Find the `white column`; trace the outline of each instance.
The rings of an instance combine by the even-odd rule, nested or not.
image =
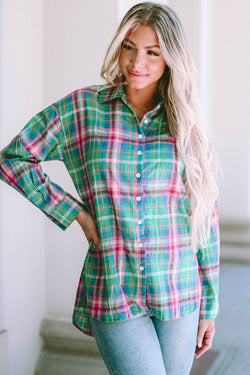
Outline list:
[[[43,239],[44,231],[42,215],[27,201],[11,188],[1,182],[0,187],[0,272],[1,276],[0,285],[1,296],[0,301],[1,330],[6,330],[5,334],[0,335],[0,373],[12,375],[33,375],[34,366],[40,349],[41,341],[39,337],[40,322],[46,310],[45,300],[44,244]],[[0,147],[5,146],[18,131],[23,127],[30,117],[43,107],[43,0],[22,0],[1,0],[0,59]]]
[[[7,338],[8,340],[7,332],[4,327],[5,327],[4,320],[4,316],[3,293],[3,280],[4,282],[3,275],[3,250],[1,240],[0,241],[0,354],[1,352],[0,361],[0,373],[4,374],[9,375],[8,343]],[[2,1],[0,1],[0,25],[2,25],[3,16],[2,13]],[[1,28],[0,33],[0,51],[2,51],[2,30]],[[0,211],[1,213],[2,192],[0,186]],[[2,110],[2,101],[0,101],[0,119],[1,120],[1,116]],[[0,74],[0,87],[2,87],[2,74]],[[2,226],[2,218],[0,215],[0,231]],[[0,61],[0,71],[2,67],[2,58]],[[1,126],[0,128],[0,135],[1,133]],[[0,125],[3,122],[0,121]]]

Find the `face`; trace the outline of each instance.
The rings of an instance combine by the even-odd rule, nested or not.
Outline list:
[[[140,25],[136,28],[131,30],[127,35],[122,44],[122,48],[119,60],[121,70],[128,84],[127,87],[138,90],[147,88],[155,91],[159,80],[163,74],[166,66],[166,64],[161,54],[158,38],[155,32],[150,26]]]

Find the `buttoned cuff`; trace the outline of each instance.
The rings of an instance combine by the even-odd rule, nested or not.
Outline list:
[[[88,212],[89,210],[86,205],[86,204],[80,202],[68,194],[66,194],[63,200],[62,200],[55,206],[51,212],[46,212],[44,209],[44,212],[49,219],[50,219],[56,224],[63,230],[66,230],[82,209],[86,209]]]
[[[217,316],[219,312],[219,305],[218,300],[213,300],[211,297],[210,299],[206,297],[207,298],[202,297],[201,299],[200,314],[200,319],[215,319]]]

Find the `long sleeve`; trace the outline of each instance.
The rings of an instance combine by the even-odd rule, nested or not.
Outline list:
[[[15,138],[1,151],[0,158],[0,178],[19,192],[42,211],[49,218],[63,230],[67,228],[84,206],[84,205],[67,193],[59,186],[51,181],[49,177],[44,173],[39,162],[51,160],[63,160],[63,148],[66,141],[57,109],[55,105],[51,105],[33,117]]]
[[[218,206],[217,201],[213,211],[212,219],[210,237],[206,248],[199,249],[197,253],[197,257],[199,268],[199,272],[202,285],[202,295],[201,302],[200,319],[211,319],[216,318],[219,308],[218,295],[219,297],[219,262],[220,250],[219,229]]]

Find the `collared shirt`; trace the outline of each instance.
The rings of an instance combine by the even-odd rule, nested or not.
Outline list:
[[[90,241],[78,287],[72,322],[84,333],[94,336],[88,315],[99,320],[108,322],[123,321],[141,314],[153,315],[162,320],[175,319],[195,310],[201,302],[200,316],[204,319],[216,318],[218,311],[219,243],[218,210],[216,204],[213,213],[210,237],[206,247],[195,253],[191,247],[190,204],[184,184],[185,166],[177,152],[175,139],[170,133],[165,105],[162,101],[139,122],[126,97],[123,87],[90,86],[73,92],[45,109],[32,118],[23,129],[1,153],[0,173],[1,179],[11,185],[32,202],[63,230],[73,221],[83,207],[94,217],[100,238],[100,246]],[[39,163],[48,160],[60,160],[64,162],[81,200],[73,197],[48,178],[43,172]]]

